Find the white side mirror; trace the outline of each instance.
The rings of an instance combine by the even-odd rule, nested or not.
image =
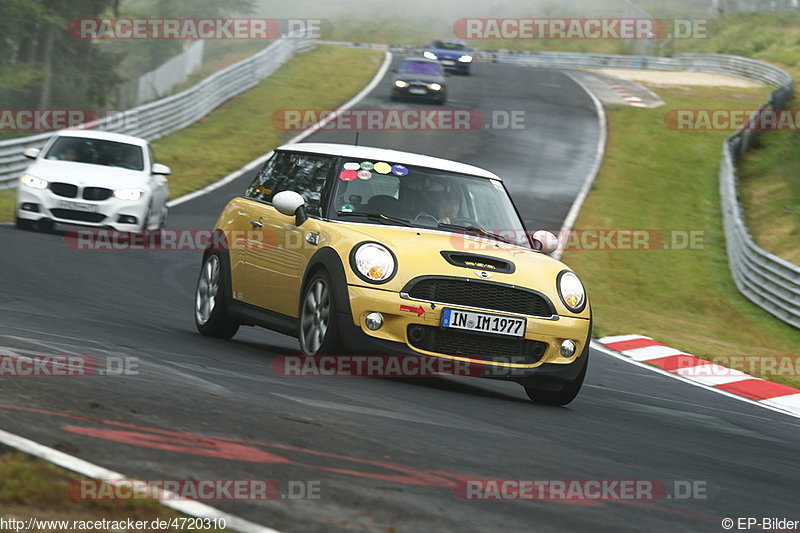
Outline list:
[[[32,159],[36,159],[42,151],[38,148],[27,148],[23,153],[23,155],[27,158]]]
[[[156,163],[152,165],[151,173],[155,175],[170,175],[171,171],[170,167],[159,163]]]
[[[542,246],[541,252],[545,254],[550,255],[558,249],[560,243],[558,237],[554,234],[548,231],[543,230],[539,230],[533,233],[533,238],[541,242]]]
[[[286,190],[288,191],[282,191],[274,195],[272,199],[272,203],[276,210],[285,215],[290,216],[296,215],[298,209],[304,206],[305,202],[304,198],[296,192]]]

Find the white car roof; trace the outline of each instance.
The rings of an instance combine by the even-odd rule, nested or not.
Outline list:
[[[55,135],[63,137],[74,137],[98,139],[130,144],[136,145],[144,147],[148,144],[146,140],[138,137],[116,133],[98,130],[72,129],[70,130],[61,130],[55,133]]]
[[[445,159],[418,154],[374,147],[326,143],[295,143],[282,145],[277,150],[291,151],[338,156],[363,160],[382,161],[429,168],[499,180],[502,179],[495,174],[484,169],[470,165]]]

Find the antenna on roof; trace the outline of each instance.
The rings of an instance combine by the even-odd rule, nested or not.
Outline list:
[[[359,133],[357,130],[355,133],[355,146],[358,146],[359,144]]]

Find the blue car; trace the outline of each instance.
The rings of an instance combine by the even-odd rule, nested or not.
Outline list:
[[[473,58],[471,54],[471,50],[463,41],[455,39],[436,39],[426,49],[423,54],[425,58],[438,60],[445,70],[469,75]]]

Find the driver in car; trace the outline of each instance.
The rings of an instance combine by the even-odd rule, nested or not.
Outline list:
[[[441,224],[452,224],[457,217],[460,210],[460,197],[458,191],[452,186],[447,186],[443,192],[428,193],[429,206],[427,214],[436,218],[437,222]]]

